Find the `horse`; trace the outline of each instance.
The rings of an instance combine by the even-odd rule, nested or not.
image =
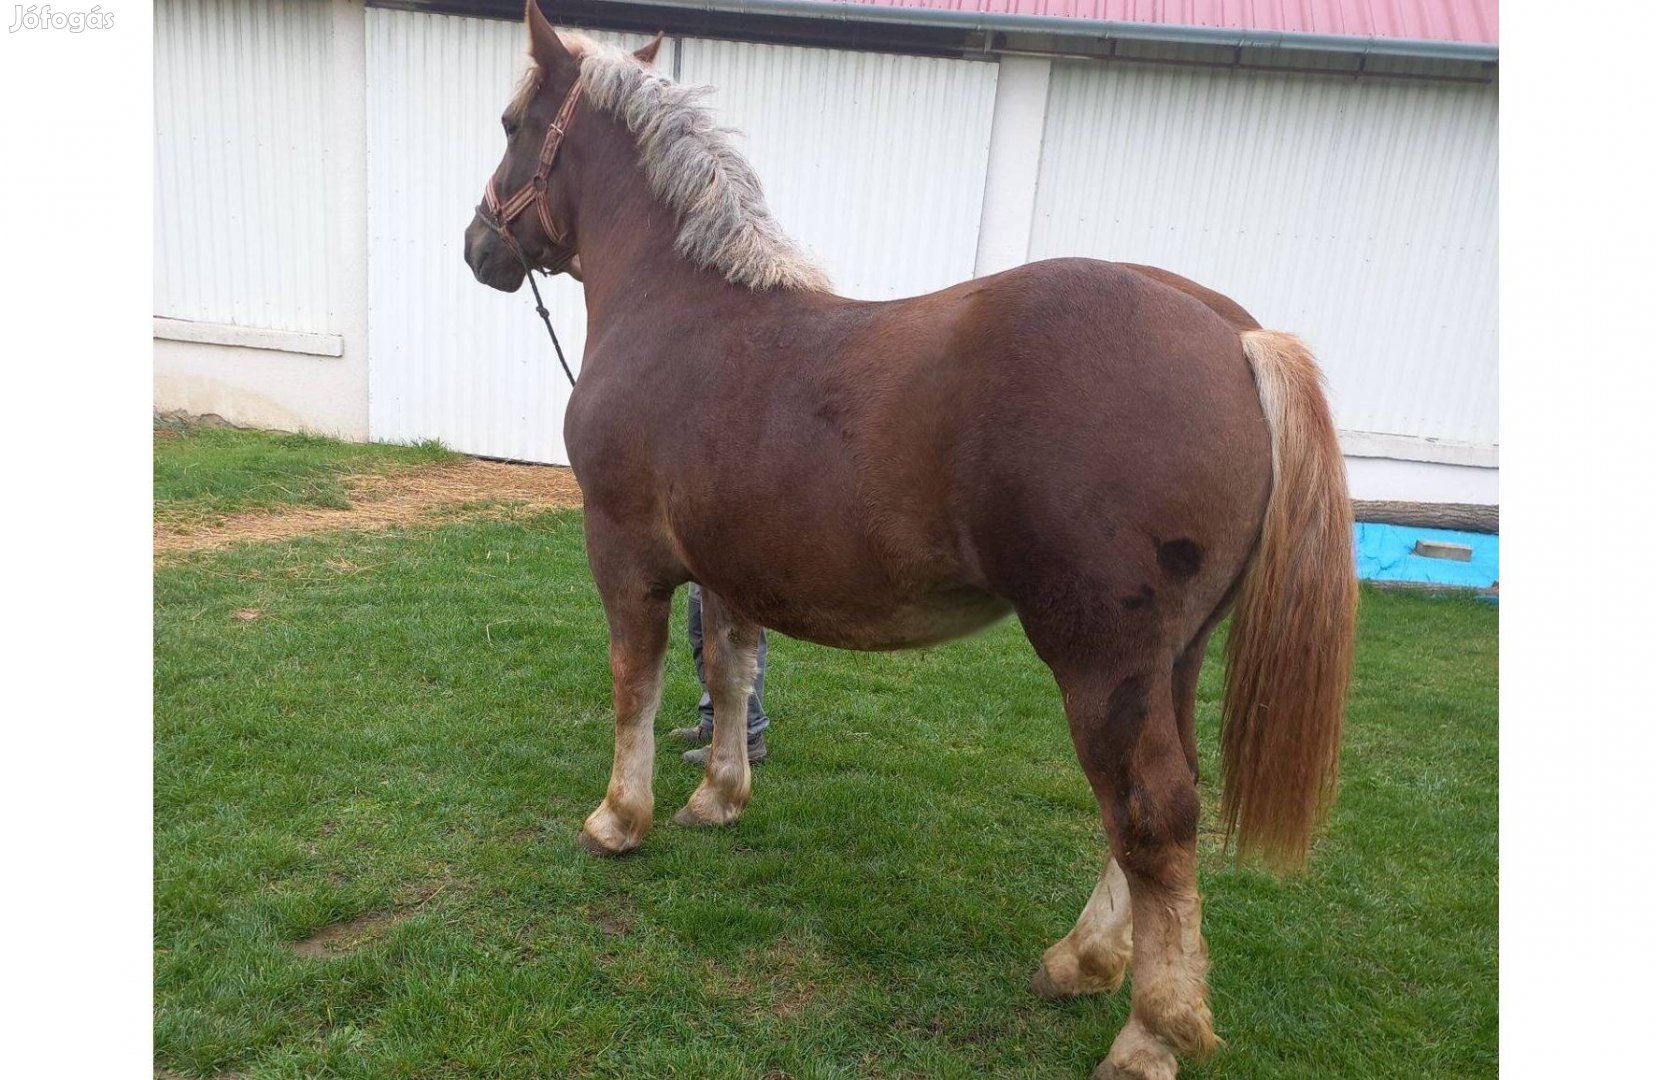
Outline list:
[[[1225,837],[1238,853],[1289,869],[1302,863],[1334,792],[1357,597],[1344,462],[1315,358],[1296,337],[1262,328],[1234,301],[1163,269],[1076,258],[1038,262],[913,298],[873,303],[843,297],[768,211],[759,180],[699,96],[653,68],[661,38],[633,53],[555,27],[527,0],[530,67],[502,117],[507,146],[465,235],[465,259],[479,283],[515,292],[532,270],[569,270],[583,285],[589,336],[563,424],[570,460],[585,499],[585,548],[608,625],[615,722],[614,761],[606,792],[579,835],[594,854],[635,850],[652,826],[654,733],[674,590],[690,581],[704,589],[705,660],[716,720],[704,776],[674,822],[719,827],[738,821],[752,794],[743,720],[761,627],[836,648],[886,651],[944,642],[1014,615],[1058,684],[1074,748],[1099,806],[1110,854],[1073,930],[1044,953],[1030,988],[1045,999],[1118,990],[1132,964],[1131,1012],[1093,1077],[1172,1080],[1180,1056],[1200,1057],[1216,1047],[1197,882],[1196,685],[1211,633],[1229,613],[1221,741]]]

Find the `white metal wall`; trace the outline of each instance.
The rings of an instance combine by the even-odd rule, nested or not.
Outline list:
[[[506,145],[498,119],[527,64],[525,31],[521,23],[370,8],[367,12],[370,434],[376,440],[440,439],[451,448],[480,455],[566,464],[561,419],[570,388],[552,355],[527,287],[509,296],[477,283],[463,259],[463,232]],[[585,308],[580,286],[562,275],[542,287],[563,347],[577,371],[584,342]],[[648,39],[598,34],[603,39],[636,47]]]
[[[326,0],[157,0],[154,12],[155,85],[154,314],[171,318],[310,332],[330,331],[328,139],[327,107],[331,73],[331,10]]]
[[[1016,190],[985,201],[1000,68],[992,63],[685,39],[669,43],[659,61],[685,82],[716,85],[709,103],[739,130],[783,225],[823,260],[843,294],[874,299],[916,294],[972,277],[982,216],[1019,200],[1029,259],[1078,253],[1165,265],[1234,296],[1268,324],[1307,336],[1329,370],[1341,428],[1380,434],[1367,451],[1462,465],[1493,465],[1498,438],[1495,386],[1496,89],[1489,86],[1057,61],[1006,123],[1037,130],[1021,154],[1039,155],[1037,183],[1017,168]],[[462,230],[503,145],[496,118],[525,62],[519,23],[360,8],[360,0],[158,0],[156,15],[155,313],[164,317],[343,335],[368,369],[342,381],[294,362],[283,377],[344,401],[324,426],[360,433],[338,417],[365,406],[368,433],[381,440],[436,437],[471,453],[560,463],[564,385],[523,295],[503,296],[474,283],[461,257]],[[295,424],[320,424],[303,394],[283,395],[196,349],[187,376],[261,394],[294,411]],[[548,296],[573,358],[582,351],[585,311],[577,284],[558,278]],[[362,132],[344,121],[366,101],[366,186],[348,165],[364,153]],[[350,241],[367,233],[367,282],[352,283],[364,260]]]
[[[1456,441],[1491,447],[1498,442],[1496,395],[1496,92],[1493,86],[1336,78],[1125,64],[1065,62],[1053,68],[1030,259],[1075,254],[1154,264],[1187,275],[1238,300],[1266,325],[1305,336],[1328,371],[1339,426],[1343,429]]]
[[[476,284],[462,258],[462,232],[504,145],[497,120],[524,65],[524,31],[517,23],[372,9],[368,10],[370,429],[374,439],[435,438],[466,452],[534,461],[567,462],[560,431],[568,391],[524,292],[508,296]],[[716,85],[708,103],[749,136],[745,147],[785,228],[821,258],[842,293],[871,299],[925,292],[972,276],[995,83],[994,64],[689,40],[669,43],[657,62],[685,82]],[[584,305],[578,285],[560,276],[547,297],[568,356],[577,364],[584,342]],[[599,35],[634,48],[645,38]]]
[[[689,39],[683,41],[678,81],[717,87],[710,100],[729,125],[745,133],[744,151],[764,183],[768,203],[790,234],[819,256],[841,294],[864,299],[890,299],[933,291],[972,277],[988,156],[997,71],[994,63],[808,48]]]

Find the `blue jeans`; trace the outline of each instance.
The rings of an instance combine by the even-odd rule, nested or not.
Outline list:
[[[688,595],[688,632],[696,674],[703,690],[699,705],[700,724],[704,730],[712,730],[714,709],[708,689],[703,659],[704,636],[703,632],[701,591],[698,585],[690,583]],[[763,706],[763,693],[767,653],[767,640],[761,629],[757,653],[757,670],[754,685],[747,702],[747,735],[750,740],[756,739],[770,724]]]

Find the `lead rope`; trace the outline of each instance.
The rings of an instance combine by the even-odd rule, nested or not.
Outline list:
[[[534,295],[536,310],[546,327],[558,360],[572,388],[575,384],[575,378],[566,360],[550,319],[549,312],[543,301],[534,277],[534,271],[526,265],[526,276]]]
[[[539,291],[535,278],[535,269],[503,226],[496,221],[493,213],[485,205],[478,208],[482,220],[503,242],[518,260],[523,267],[534,297],[536,311],[546,327],[558,361],[571,387],[575,387],[575,378],[566,360],[551,321],[549,312]],[[570,260],[562,260],[560,267]]]

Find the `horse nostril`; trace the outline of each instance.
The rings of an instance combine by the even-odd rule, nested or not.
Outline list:
[[[482,239],[473,235],[467,237],[465,245],[465,258],[467,265],[480,274],[487,260],[487,249]]]
[[[486,261],[486,254],[481,244],[472,237],[468,237],[464,246],[464,255],[466,263],[477,279],[482,280]]]

